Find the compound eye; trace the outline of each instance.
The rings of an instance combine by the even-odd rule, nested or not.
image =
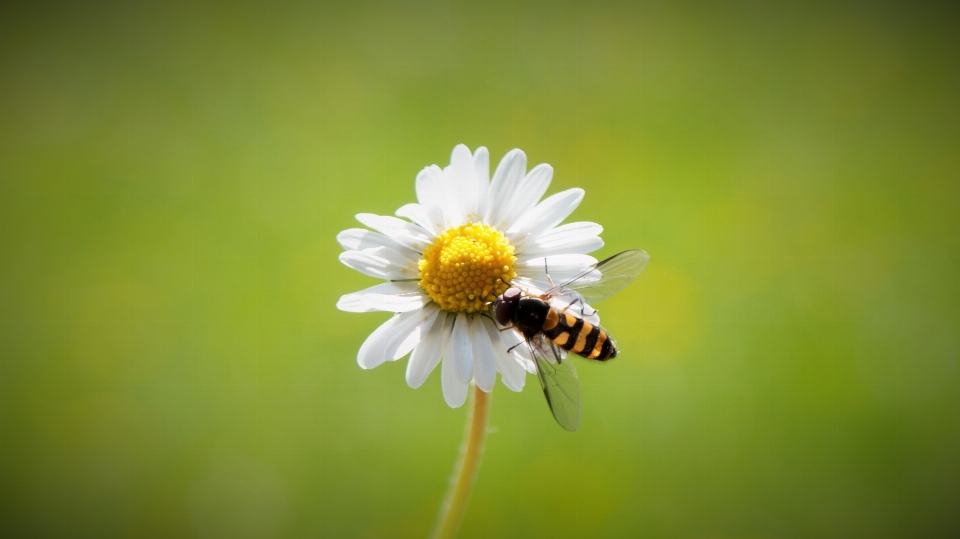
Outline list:
[[[513,287],[505,291],[503,295],[504,300],[509,302],[513,302],[517,300],[521,297],[521,289]]]
[[[501,300],[496,303],[496,318],[500,325],[505,326],[509,324],[513,312],[516,305],[516,298],[508,300],[506,292]]]

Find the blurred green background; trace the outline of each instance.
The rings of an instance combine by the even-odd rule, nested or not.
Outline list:
[[[800,2],[552,3],[481,2],[45,4],[3,4],[0,13],[0,529],[5,537],[418,537],[428,533],[457,454],[465,412],[444,405],[437,370],[419,391],[405,386],[405,360],[364,372],[356,365],[356,349],[386,315],[339,313],[336,298],[375,282],[338,264],[335,236],[359,211],[389,214],[414,198],[414,176],[424,165],[447,164],[454,144],[488,145],[495,163],[514,146],[557,170],[550,193],[580,185],[588,195],[572,218],[605,225],[603,256],[636,246],[651,252],[652,262],[636,284],[604,305],[604,323],[621,344],[621,357],[609,365],[578,364],[586,399],[583,428],[571,435],[553,423],[534,377],[518,395],[496,385],[486,457],[464,525],[462,537],[944,537],[960,531],[960,234],[960,19],[953,4]]]

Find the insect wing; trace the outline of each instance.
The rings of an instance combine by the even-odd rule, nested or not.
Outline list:
[[[581,393],[581,386],[572,362],[569,357],[563,358],[561,353],[553,343],[549,343],[541,337],[538,343],[529,342],[530,350],[535,361],[539,380],[550,409],[554,417],[560,426],[569,431],[576,431],[580,427],[582,416]],[[546,359],[546,354],[552,354],[553,362]],[[544,350],[549,347],[549,351]]]
[[[590,303],[596,302],[616,294],[630,284],[642,271],[649,260],[649,256],[644,250],[634,249],[621,252],[591,266],[572,278],[548,291],[545,295],[552,296],[562,295],[567,291],[575,291],[586,301]]]

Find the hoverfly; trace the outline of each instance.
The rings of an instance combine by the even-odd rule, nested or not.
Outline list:
[[[524,286],[534,289],[535,283],[528,279],[516,279],[506,291],[493,302],[491,310],[493,316],[504,329],[515,328],[522,334],[535,363],[539,379],[549,407],[558,424],[565,429],[575,432],[580,426],[582,413],[580,384],[572,362],[566,360],[566,351],[573,352],[589,359],[603,361],[616,357],[618,352],[615,342],[606,331],[599,326],[597,312],[589,307],[587,303],[599,301],[620,291],[632,282],[646,266],[650,256],[644,251],[636,249],[621,252],[593,265],[558,285],[554,285],[544,258],[544,273],[551,286],[544,294],[538,294],[523,290]],[[551,305],[551,300],[568,301],[566,306],[559,310]]]

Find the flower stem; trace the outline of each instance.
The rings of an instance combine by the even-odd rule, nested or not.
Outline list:
[[[484,443],[489,416],[491,394],[484,391],[474,385],[472,404],[468,414],[466,428],[460,451],[460,458],[455,468],[451,481],[430,536],[431,539],[449,539],[455,537],[465,514],[468,501],[477,476],[484,447]]]

